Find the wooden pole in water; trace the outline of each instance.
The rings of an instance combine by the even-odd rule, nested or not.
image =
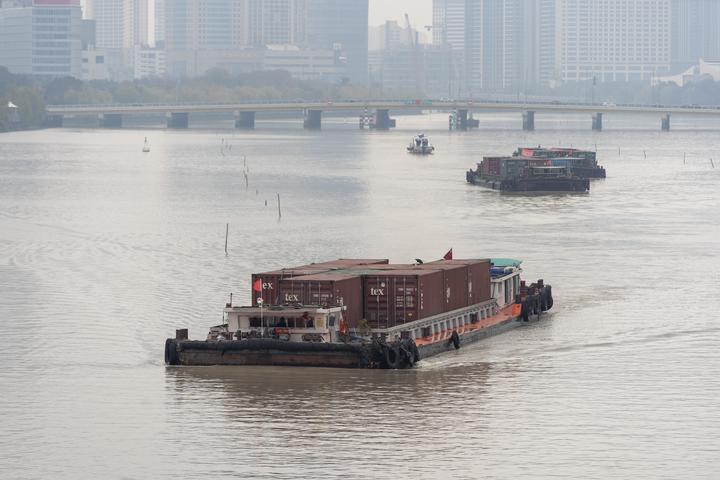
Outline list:
[[[281,204],[280,197],[279,193],[277,193],[278,211],[278,217],[280,218],[282,217],[281,210]]]
[[[683,160],[683,164],[686,164],[686,152],[684,152]]]
[[[643,150],[643,154],[645,159],[647,158],[646,152],[647,151]]]
[[[225,247],[225,254],[228,255],[228,247],[227,249],[228,243],[229,227],[229,223],[226,223],[226,228]]]
[[[710,161],[712,168],[715,168],[714,165],[713,159],[711,158],[710,157]]]

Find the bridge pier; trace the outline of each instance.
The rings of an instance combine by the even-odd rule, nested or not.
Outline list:
[[[235,128],[240,129],[255,129],[255,111],[240,111],[242,112],[235,111]]]
[[[376,130],[388,130],[391,128],[395,128],[396,124],[396,120],[391,118],[390,117],[388,109],[377,109],[375,117],[375,126]]]
[[[304,128],[309,129],[313,129],[317,130],[321,129],[322,115],[322,110],[306,110],[304,118]]]
[[[102,114],[98,115],[99,125],[103,128],[122,128],[122,114],[109,114],[105,113],[107,114]]]
[[[189,126],[189,113],[185,112],[174,112],[166,114],[167,124],[167,128],[182,129],[187,129]]]
[[[48,128],[62,128],[63,124],[64,116],[62,115],[49,115],[45,117],[44,126]]]
[[[535,111],[525,111],[522,113],[523,125],[523,130],[528,131],[533,131],[535,128],[534,119]]]
[[[472,114],[466,109],[458,109],[456,113],[456,118],[455,122],[457,130],[465,131],[470,129],[479,127],[479,120],[472,118]]]
[[[602,131],[603,114],[599,112],[598,112],[592,115],[592,130],[597,131]]]
[[[662,117],[661,118],[661,130],[664,131],[670,131],[670,115],[669,113]]]
[[[456,117],[455,124],[457,130],[464,131],[468,130],[468,109],[458,109],[456,113]]]

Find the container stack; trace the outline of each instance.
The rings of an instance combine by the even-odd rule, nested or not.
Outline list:
[[[265,305],[287,305],[346,306],[345,319],[351,327],[356,327],[364,318],[371,328],[388,328],[447,312],[467,307],[490,299],[490,261],[486,259],[444,260],[422,264],[389,264],[388,259],[341,259],[332,261],[253,274],[252,281],[254,285],[259,281],[262,287],[262,292],[252,291],[253,305],[257,306],[257,298],[261,295]]]
[[[279,285],[282,280],[297,277],[317,274],[354,267],[369,265],[388,265],[389,259],[338,259],[332,261],[310,264],[253,274],[251,285],[255,285],[256,281],[260,281],[262,288],[261,292],[251,292],[251,302],[253,306],[257,306],[257,301],[258,297],[262,298],[264,303],[268,305],[280,305],[286,302],[281,298]]]

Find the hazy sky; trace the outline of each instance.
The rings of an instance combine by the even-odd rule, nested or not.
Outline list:
[[[370,25],[377,25],[382,23],[386,20],[396,20],[404,26],[404,14],[408,13],[412,25],[416,28],[431,24],[432,16],[432,0],[369,0],[370,9],[369,14],[369,21]]]

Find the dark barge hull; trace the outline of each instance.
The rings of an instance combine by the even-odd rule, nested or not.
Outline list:
[[[425,345],[416,346],[412,340],[405,340],[403,345],[397,347],[408,352],[414,352],[414,359],[410,364],[403,362],[388,364],[383,344],[298,343],[269,339],[222,341],[202,341],[167,339],[165,347],[165,363],[169,365],[194,366],[234,365],[293,366],[344,368],[369,368],[390,369],[411,367],[415,362],[504,332],[527,323],[518,317],[514,317],[488,327],[459,334],[458,347],[449,338]],[[531,315],[530,321],[538,320],[539,316]]]
[[[577,176],[583,178],[606,178],[606,172],[604,167],[599,167],[595,168],[589,167],[572,167],[572,173]]]
[[[550,178],[546,179],[538,178],[521,178],[510,180],[495,179],[482,177],[476,174],[472,171],[467,171],[467,180],[469,183],[501,191],[514,192],[578,192],[583,193],[589,191],[590,186],[588,178]]]
[[[169,365],[198,366],[225,365],[260,365],[329,367],[348,368],[359,368],[366,367],[368,351],[367,347],[358,344],[310,343],[288,342],[272,339],[237,340],[229,341],[201,341],[166,339],[165,362]]]

